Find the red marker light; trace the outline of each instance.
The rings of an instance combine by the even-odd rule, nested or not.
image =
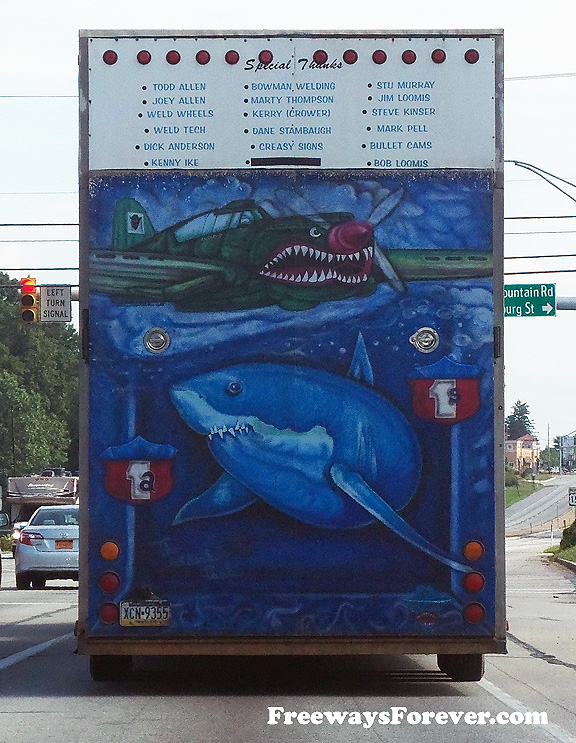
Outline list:
[[[113,50],[108,50],[104,52],[103,57],[103,61],[108,65],[112,65],[116,63],[118,59],[118,57],[117,53]]]
[[[200,65],[204,65],[208,64],[210,60],[210,56],[209,52],[205,50],[200,50],[196,55],[196,60]]]
[[[485,615],[485,611],[484,607],[480,604],[476,603],[472,603],[467,605],[464,609],[463,614],[465,620],[470,623],[478,623],[483,619]]]
[[[259,54],[258,58],[261,63],[265,65],[266,65],[270,64],[273,60],[273,55],[271,51],[267,50],[262,50]]]
[[[403,62],[407,64],[413,64],[416,60],[417,56],[415,52],[412,50],[407,50],[403,52],[402,57]]]
[[[145,50],[141,50],[137,55],[137,59],[140,64],[145,65],[150,63],[152,57],[151,56],[150,52],[149,52]]]
[[[314,52],[313,59],[314,62],[319,65],[322,65],[326,63],[328,59],[328,54],[323,50],[318,50]]]
[[[372,58],[374,63],[379,64],[383,64],[387,61],[387,57],[386,53],[382,50],[377,50],[373,53]]]
[[[440,49],[436,49],[432,52],[431,57],[432,61],[436,63],[436,64],[440,64],[444,62],[446,58],[446,54],[444,50]]]
[[[484,577],[480,573],[472,572],[466,575],[463,580],[463,584],[466,589],[470,591],[476,592],[480,591],[484,588],[485,582]]]
[[[345,63],[350,65],[356,63],[358,59],[358,55],[356,51],[351,49],[347,49],[343,55],[343,59]]]
[[[100,619],[106,624],[110,624],[114,623],[118,621],[120,615],[119,608],[116,604],[110,603],[106,603],[101,606],[99,612]]]
[[[102,591],[110,594],[115,593],[119,589],[120,585],[120,580],[117,574],[113,572],[107,572],[102,574],[99,580],[99,585]]]
[[[237,64],[239,62],[240,56],[238,52],[234,50],[230,50],[226,53],[225,58],[225,60],[228,64],[233,65]]]
[[[166,59],[169,64],[174,65],[178,64],[181,60],[181,56],[179,52],[175,50],[170,50],[166,55]]]
[[[465,60],[470,64],[474,64],[478,62],[479,60],[479,53],[478,51],[474,49],[469,49],[471,50],[467,50],[464,56]]]

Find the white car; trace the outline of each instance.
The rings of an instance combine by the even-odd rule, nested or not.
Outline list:
[[[16,589],[44,588],[47,580],[64,578],[78,580],[79,558],[79,505],[63,505],[61,506],[42,506],[35,511],[28,523],[21,531],[15,554]]]

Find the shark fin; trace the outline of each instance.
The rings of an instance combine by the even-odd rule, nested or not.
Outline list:
[[[359,331],[351,363],[348,372],[349,376],[361,382],[365,382],[371,386],[374,386],[374,377],[372,368],[363,336]]]
[[[117,201],[114,209],[112,231],[112,250],[125,250],[151,237],[155,232],[153,225],[144,207],[135,199],[128,197],[123,197]]]
[[[213,485],[201,494],[186,503],[176,515],[173,525],[193,520],[228,515],[239,511],[250,505],[258,499],[253,493],[228,474],[224,473]]]
[[[330,470],[331,476],[336,485],[343,490],[360,505],[404,540],[416,548],[455,570],[462,572],[469,572],[470,568],[458,561],[429,542],[414,529],[373,490],[367,484],[358,473],[352,471],[340,464],[333,464]]]

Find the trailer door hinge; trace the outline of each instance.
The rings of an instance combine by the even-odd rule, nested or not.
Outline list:
[[[90,338],[89,335],[89,309],[86,308],[82,310],[81,321],[81,347],[82,359],[85,363],[89,363]]]
[[[502,327],[498,326],[494,326],[494,358],[496,359],[501,358],[503,354],[502,339]]]

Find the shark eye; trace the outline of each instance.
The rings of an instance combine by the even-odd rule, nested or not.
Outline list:
[[[311,237],[316,238],[321,237],[322,234],[320,230],[316,227],[312,227],[309,233]]]
[[[226,391],[227,393],[232,396],[237,396],[242,390],[242,386],[240,382],[232,382],[227,386]]]

